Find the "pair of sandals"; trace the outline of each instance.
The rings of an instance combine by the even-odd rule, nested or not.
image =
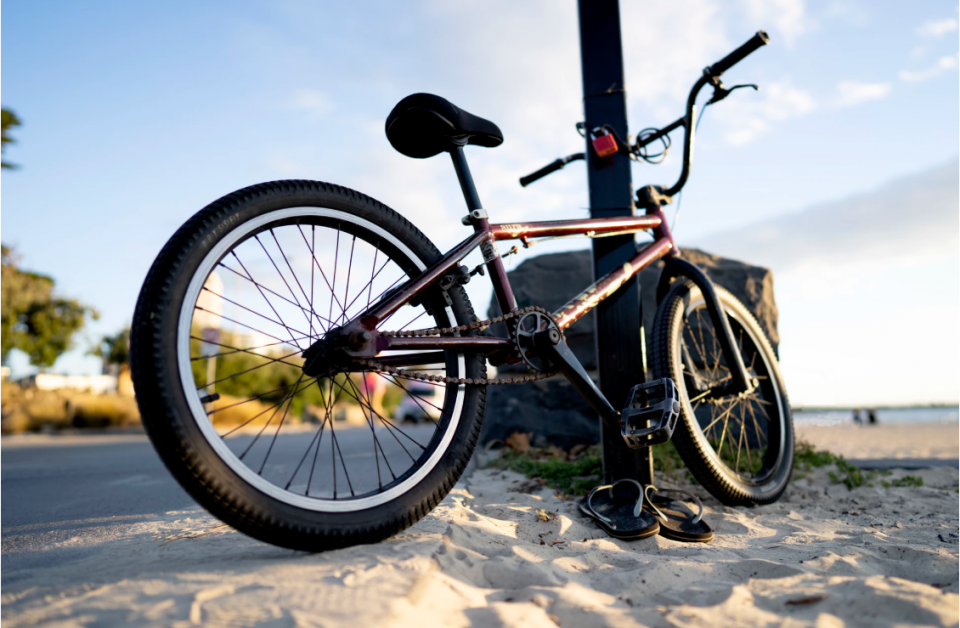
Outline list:
[[[702,518],[703,506],[699,498],[690,492],[674,489],[658,489],[652,485],[644,486],[632,479],[623,479],[612,484],[595,487],[580,503],[580,508],[583,513],[595,520],[598,525],[612,537],[627,540],[638,540],[657,534],[677,541],[706,543],[712,540],[713,532]],[[695,502],[699,511],[694,514],[692,509],[686,505],[687,501]],[[671,498],[665,494],[678,495],[686,499]]]

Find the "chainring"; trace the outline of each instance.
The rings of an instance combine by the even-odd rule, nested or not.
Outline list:
[[[514,332],[514,339],[517,351],[528,368],[537,373],[542,373],[555,370],[549,361],[539,354],[534,344],[534,336],[538,333],[554,329],[559,333],[560,329],[550,314],[538,310],[526,313],[519,318],[516,324]]]

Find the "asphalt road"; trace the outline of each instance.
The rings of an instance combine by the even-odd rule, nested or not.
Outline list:
[[[0,462],[2,482],[0,520],[2,531],[2,584],[20,581],[34,569],[63,564],[96,552],[96,539],[110,540],[124,524],[148,519],[164,513],[196,507],[193,501],[168,472],[144,435],[80,435],[5,437],[0,442]],[[345,463],[352,486],[357,493],[377,488],[378,471],[383,479],[389,473],[383,455],[398,475],[410,459],[405,449],[416,454],[416,447],[404,437],[426,444],[434,430],[432,426],[403,425],[400,438],[392,438],[384,431],[378,432],[383,454],[374,455],[370,432],[364,428],[337,429],[337,446],[345,461],[338,465],[337,487],[341,494],[350,488],[342,472]],[[314,433],[307,431],[280,437],[275,444],[264,473],[265,477],[289,477]],[[330,437],[326,436],[319,448],[311,495],[332,493],[333,463]],[[252,466],[264,459],[267,444],[259,441],[250,452]],[[242,435],[230,444],[234,452],[246,447],[253,437]],[[305,489],[306,465],[290,487]],[[311,463],[312,451],[305,464]]]

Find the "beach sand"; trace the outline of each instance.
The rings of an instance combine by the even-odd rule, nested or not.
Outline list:
[[[850,459],[909,458],[921,459],[928,458],[957,459],[960,455],[960,423],[930,424],[887,424],[858,426],[854,424],[835,426],[806,426],[795,422],[795,430],[798,438],[813,444],[816,448],[826,450]]]
[[[70,548],[94,550],[67,564],[51,566],[3,587],[2,614],[4,627],[43,625],[310,626],[362,628],[368,626],[512,626],[525,628],[607,626],[814,626],[952,626],[958,623],[958,469],[947,467],[909,472],[924,481],[921,488],[884,488],[878,481],[892,482],[909,473],[898,470],[853,490],[829,480],[827,467],[799,473],[778,504],[755,508],[725,508],[698,488],[717,538],[709,545],[684,544],[657,537],[631,542],[613,540],[580,515],[575,502],[556,498],[548,488],[529,494],[517,491],[526,478],[513,473],[479,467],[421,522],[386,542],[315,555],[281,550],[244,537],[198,509],[110,523],[112,532],[56,541]]]

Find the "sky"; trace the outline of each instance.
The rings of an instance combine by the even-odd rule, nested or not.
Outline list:
[[[128,325],[143,277],[166,239],[194,212],[235,189],[267,180],[303,178],[333,182],[362,191],[402,213],[445,250],[469,234],[459,222],[465,208],[449,159],[412,160],[392,150],[383,133],[384,119],[399,99],[413,92],[433,92],[501,126],[506,142],[496,149],[468,148],[468,156],[483,204],[497,223],[587,216],[586,173],[581,161],[525,189],[516,180],[556,158],[584,149],[574,125],[583,115],[576,3],[568,1],[495,2],[71,2],[7,0],[0,25],[1,98],[24,122],[4,158],[22,166],[1,176],[0,238],[21,253],[24,267],[54,276],[59,292],[95,306],[102,314],[55,367],[60,372],[96,372],[100,362],[83,354],[96,338]],[[675,232],[678,242],[772,268],[780,313],[782,365],[793,403],[800,405],[873,405],[957,401],[960,301],[957,234],[958,76],[958,12],[956,3],[776,0],[620,2],[630,132],[667,124],[681,115],[687,92],[703,69],[763,28],[772,42],[725,75],[726,84],[757,83],[762,91],[741,90],[704,114]],[[680,136],[665,164],[633,166],[633,185],[671,184],[680,170]],[[511,256],[509,267],[538,254],[587,247],[584,240],[562,240]],[[489,301],[489,284],[473,281],[468,291],[481,312]],[[21,355],[9,361],[16,374],[30,370]]]

